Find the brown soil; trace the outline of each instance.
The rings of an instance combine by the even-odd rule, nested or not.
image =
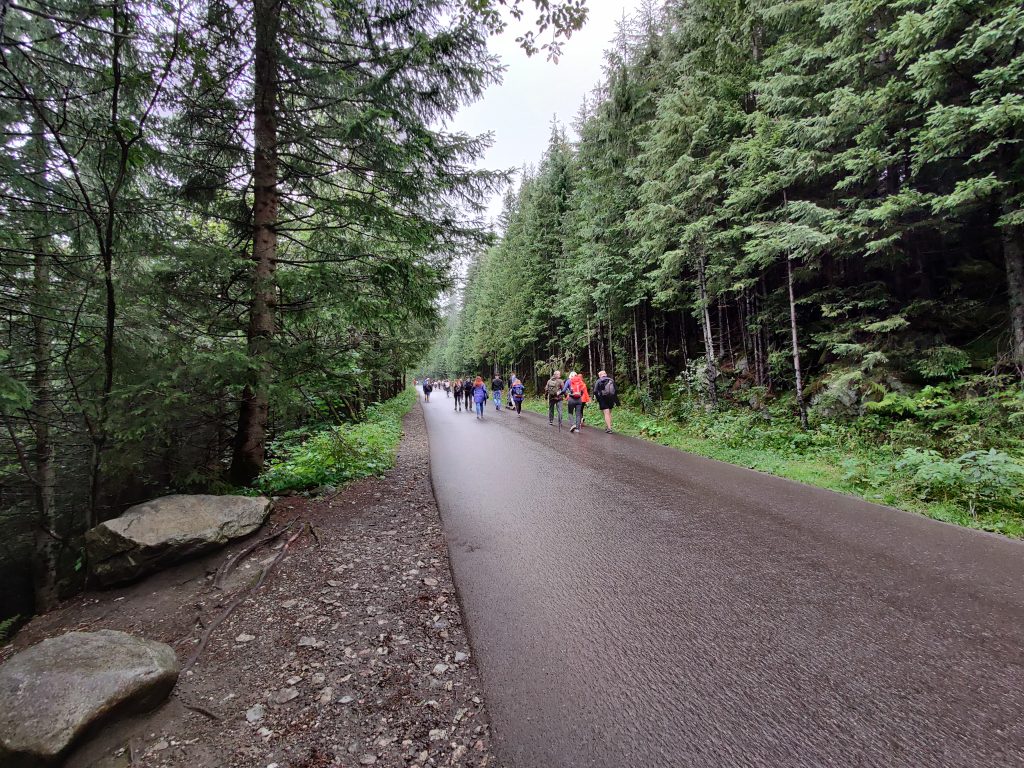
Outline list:
[[[494,766],[488,721],[454,589],[438,511],[431,490],[425,427],[419,405],[407,420],[396,467],[382,479],[370,478],[325,498],[280,498],[267,525],[255,536],[208,557],[180,565],[127,588],[85,594],[24,627],[7,653],[64,631],[111,628],[170,643],[184,665],[197,647],[204,631],[236,596],[250,590],[235,612],[214,630],[195,664],[183,672],[169,701],[156,711],[106,727],[69,757],[67,768],[130,766],[217,766],[303,768],[326,766]],[[294,521],[292,531],[303,530],[258,590],[251,590],[260,572],[282,551],[289,533],[247,555],[218,589],[213,575],[228,558],[276,528]]]

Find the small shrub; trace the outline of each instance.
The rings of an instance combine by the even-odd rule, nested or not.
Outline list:
[[[278,494],[285,491],[304,490],[323,485],[340,485],[367,476],[381,473],[393,466],[395,454],[401,435],[401,419],[414,403],[415,394],[410,390],[385,403],[372,406],[367,410],[364,420],[358,423],[336,426],[312,433],[306,430],[298,430],[284,434],[273,446],[272,455],[277,456],[256,483],[258,488],[265,493]]]
[[[922,500],[953,501],[963,503],[972,515],[982,512],[988,513],[1001,510],[1020,511],[1024,497],[1024,464],[1005,453],[994,449],[986,451],[971,451],[949,461],[933,450],[907,449],[896,464],[896,470],[908,479]]]
[[[911,448],[904,451],[902,457],[896,464],[896,470],[908,477],[922,500],[944,500],[957,496],[962,489],[963,481],[959,466],[954,462],[945,460],[937,451]]]
[[[15,615],[6,619],[0,620],[0,643],[3,643],[12,637],[15,630],[19,625],[22,619],[21,615]]]
[[[917,369],[924,377],[932,379],[945,379],[952,378],[970,366],[970,359],[967,353],[957,348],[943,345],[929,349],[917,363]]]

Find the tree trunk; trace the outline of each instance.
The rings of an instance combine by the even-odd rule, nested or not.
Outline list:
[[[590,321],[588,316],[586,321],[587,341],[588,361],[590,368],[589,368],[592,376],[594,372],[594,360],[592,346],[592,338]]]
[[[633,316],[634,314],[634,331],[633,335],[635,360],[636,380],[636,385],[639,390],[642,386],[642,377],[639,350],[638,325],[637,312],[637,307],[634,307]]]
[[[704,255],[701,251],[698,261],[698,270],[700,297],[703,319],[703,328],[706,358],[706,382],[709,400],[713,407],[717,407],[717,396],[716,385],[717,373],[714,344],[711,323],[708,296],[706,284]]]
[[[248,334],[248,355],[252,364],[254,381],[243,390],[231,475],[232,482],[241,485],[251,484],[262,470],[265,456],[265,445],[269,412],[269,389],[271,374],[269,351],[274,334],[277,298],[275,277],[277,236],[275,226],[279,207],[277,145],[278,35],[280,23],[280,0],[254,0],[255,49],[254,54],[254,168],[253,249],[254,275]]]
[[[748,334],[749,330],[748,325],[749,318],[748,316],[749,306],[746,289],[744,288],[741,293],[740,299],[737,302],[737,321],[739,326],[740,334],[741,352],[746,362],[748,372],[751,368],[751,358],[748,349]]]
[[[614,343],[613,334],[613,328],[611,318],[610,307],[608,310],[608,337],[609,373],[613,375],[615,366],[614,361],[614,351],[613,347]]]
[[[34,340],[33,355],[33,403],[35,471],[34,484],[37,512],[34,536],[33,580],[35,610],[40,613],[51,610],[58,603],[58,565],[61,543],[57,533],[55,506],[55,469],[50,427],[55,414],[50,379],[51,329],[47,319],[52,307],[50,292],[49,238],[45,204],[39,204],[33,224],[35,230],[32,245],[34,263],[32,300]],[[41,125],[33,138],[39,190],[46,189],[46,153]]]
[[[723,306],[721,300],[716,301],[717,308],[718,342],[718,360],[725,360],[725,324],[723,320]]]
[[[103,382],[94,429],[90,430],[90,437],[92,441],[88,521],[89,528],[98,524],[98,509],[103,456],[108,440],[110,402],[113,390],[115,363],[115,335],[117,308],[113,272],[114,252],[117,240],[118,198],[128,173],[129,145],[122,132],[121,117],[121,92],[123,81],[121,55],[127,27],[122,17],[120,1],[111,4],[111,27],[113,31],[111,62],[110,128],[119,145],[117,175],[111,185],[104,184],[106,195],[106,211],[101,221],[96,223],[102,265],[105,300],[103,346]]]
[[[1001,234],[1007,279],[1012,337],[1011,341],[1012,345],[1011,358],[1020,376],[1024,379],[1024,248],[1021,228],[1007,225],[1001,228]],[[1013,211],[1013,206],[1004,200],[1002,212],[1006,215]]]
[[[771,340],[767,324],[761,319],[760,324],[759,331],[762,335],[761,346],[762,350],[763,376],[763,385],[771,392],[773,388],[773,383],[770,357],[772,349]],[[760,279],[761,297],[761,312],[768,304],[768,294],[764,275],[762,274]]]
[[[651,386],[650,379],[650,354],[649,333],[647,315],[647,307],[645,303],[643,319],[644,329],[644,334],[645,350],[644,361],[646,386],[649,391]]]
[[[729,316],[729,306],[727,302],[724,309],[725,321],[725,325],[724,329],[728,352],[730,361],[733,366],[734,370],[736,361],[731,330],[731,322]]]
[[[687,335],[686,320],[686,313],[682,310],[680,310],[680,349],[682,356],[683,367],[684,371],[688,370],[689,361]]]
[[[791,259],[787,257],[787,271],[789,304],[791,327],[792,351],[795,375],[796,397],[800,415],[801,427],[808,429],[808,415],[803,393],[803,387],[798,340],[798,332],[794,294]]]
[[[754,359],[754,377],[756,386],[763,386],[764,382],[763,375],[763,368],[761,338],[761,334],[757,319],[757,303],[755,295],[748,295],[748,302],[747,319]]]

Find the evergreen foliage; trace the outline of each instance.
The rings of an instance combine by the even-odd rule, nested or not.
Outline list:
[[[426,367],[437,375],[496,369],[546,373],[551,368],[610,371],[641,405],[701,402],[705,407],[763,413],[817,430],[848,421],[879,426],[871,445],[938,451],[964,473],[998,447],[1016,467],[1024,435],[1020,395],[1024,364],[1024,110],[1024,16],[1019,3],[997,0],[962,3],[826,0],[723,2],[719,0],[667,0],[624,22],[607,55],[606,75],[580,115],[572,141],[555,125],[547,151],[507,198],[499,241],[475,259]]]
[[[444,122],[501,75],[487,48],[487,36],[503,29],[507,12],[536,19],[536,30],[519,39],[525,50],[557,56],[563,39],[586,20],[583,0],[172,0],[30,0],[0,8],[0,205],[5,225],[0,233],[0,556],[0,617],[51,606],[76,577],[82,531],[138,502],[169,491],[221,490],[252,484],[263,470],[267,446],[283,434],[309,424],[351,425],[404,389],[404,373],[425,351],[438,321],[437,298],[447,286],[451,261],[487,240],[480,201],[503,180],[503,174],[473,169],[488,139],[446,131]]]

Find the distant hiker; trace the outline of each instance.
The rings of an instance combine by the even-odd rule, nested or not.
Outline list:
[[[462,387],[462,378],[457,378],[453,383],[451,388],[455,396],[454,409],[456,412],[460,411],[463,400]]]
[[[424,402],[428,404],[433,387],[430,378],[424,378],[422,386],[422,390],[424,395]]]
[[[473,392],[473,400],[477,419],[482,420],[484,412],[484,404],[487,400],[488,396],[486,387],[482,378],[478,376],[474,381]]]
[[[548,403],[549,425],[554,425],[554,416],[557,408],[559,424],[561,424],[562,418],[562,409],[563,389],[566,383],[562,380],[560,371],[555,370],[545,385],[545,393]]]
[[[568,409],[570,417],[570,422],[574,421],[573,417],[575,413],[575,421],[570,430],[572,432],[578,432],[582,426],[583,414],[583,408],[590,398],[588,389],[582,375],[578,373],[574,373],[569,379],[568,396]]]
[[[495,375],[491,382],[491,389],[496,410],[500,412],[501,408],[502,393],[505,387],[504,381],[499,375]]]
[[[443,388],[446,394],[446,398],[451,396],[451,386],[449,380],[445,379],[443,383]]]
[[[511,395],[516,413],[521,417],[521,410],[523,401],[525,398],[525,387],[518,378],[513,377],[512,384],[510,388],[510,395]]]
[[[463,383],[462,394],[464,401],[464,408],[466,412],[470,412],[473,395],[474,384],[473,379],[467,376]]]
[[[618,400],[614,380],[603,370],[598,373],[598,378],[595,384],[594,393],[598,403],[599,408],[603,413],[606,426],[606,433],[612,433],[612,419],[611,410],[618,404]]]

